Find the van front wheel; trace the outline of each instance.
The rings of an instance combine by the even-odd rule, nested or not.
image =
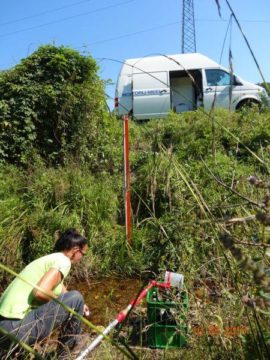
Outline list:
[[[253,99],[246,99],[242,101],[237,105],[236,109],[237,111],[241,111],[245,109],[249,109],[256,106],[260,109],[261,105],[259,102]]]

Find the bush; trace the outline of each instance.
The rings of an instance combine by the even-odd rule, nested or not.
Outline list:
[[[69,48],[48,45],[41,47],[35,52],[12,69],[0,74],[0,126],[1,130],[0,141],[0,160],[16,164],[25,164],[39,156],[50,164],[64,164],[68,157],[83,158],[87,155],[86,147],[91,148],[98,122],[101,121],[105,106],[105,100],[102,81],[98,78],[97,73],[98,68],[95,61],[89,56],[82,56],[76,51]]]

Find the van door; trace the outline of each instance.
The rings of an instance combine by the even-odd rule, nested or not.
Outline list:
[[[167,115],[170,109],[170,89],[168,79],[168,72],[153,72],[151,73],[143,73],[133,74],[133,115],[135,119],[143,119],[158,118],[163,117]]]
[[[227,72],[221,69],[204,69],[205,74],[203,84],[203,88],[204,106],[205,110],[210,110],[213,106],[218,109],[219,107],[229,109],[231,108],[230,99],[231,75]],[[235,95],[233,91],[232,92],[231,104],[233,103]]]
[[[195,107],[195,97],[193,85],[192,80],[188,77],[172,77],[171,80],[172,107],[173,109],[176,113],[180,113],[186,111],[193,110]]]

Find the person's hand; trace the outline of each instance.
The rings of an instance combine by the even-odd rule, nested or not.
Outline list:
[[[86,304],[84,305],[83,314],[86,318],[87,317],[90,315],[90,311],[88,306]]]

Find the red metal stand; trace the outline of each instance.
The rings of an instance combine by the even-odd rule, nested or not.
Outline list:
[[[129,119],[128,115],[124,115],[123,119],[124,133],[124,176],[125,198],[125,215],[126,233],[127,241],[129,246],[131,246],[131,206],[130,185],[130,176],[129,155],[129,129],[128,125]]]

